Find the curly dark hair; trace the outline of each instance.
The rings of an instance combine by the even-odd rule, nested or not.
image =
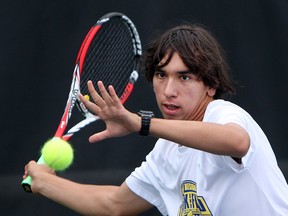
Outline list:
[[[230,69],[226,61],[222,48],[215,38],[204,26],[197,24],[182,24],[184,25],[177,26],[170,29],[165,32],[153,41],[148,48],[144,57],[144,64],[145,75],[148,80],[152,82],[153,80],[154,73],[157,67],[165,67],[170,61],[174,53],[177,52],[184,63],[199,79],[203,81],[205,85],[216,89],[216,92],[214,96],[215,99],[222,98],[224,94],[235,94],[234,84],[230,74]],[[168,55],[167,61],[159,66],[159,63],[165,55]]]

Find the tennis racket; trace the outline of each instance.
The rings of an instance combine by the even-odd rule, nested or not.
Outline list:
[[[82,128],[99,119],[88,110],[80,100],[78,96],[80,92],[85,97],[90,98],[87,82],[89,79],[95,83],[101,79],[107,88],[108,84],[113,86],[122,103],[124,103],[130,95],[138,78],[139,59],[142,53],[141,42],[136,27],[128,17],[123,14],[116,12],[106,14],[100,18],[94,26],[90,30],[83,41],[77,56],[70,90],[64,113],[55,134],[53,138],[60,138],[67,141],[77,132]],[[72,111],[75,105],[85,117],[83,120],[76,124],[67,131],[68,121],[72,115]],[[22,181],[22,186],[26,192],[31,192],[31,186],[32,178],[29,176]],[[45,163],[41,155],[37,163]],[[96,90],[99,91],[97,86]]]

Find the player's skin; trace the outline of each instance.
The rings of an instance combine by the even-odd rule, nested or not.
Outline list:
[[[241,159],[248,151],[250,142],[249,137],[245,130],[237,124],[230,123],[223,125],[201,122],[208,103],[212,101],[216,90],[204,85],[203,81],[199,80],[190,72],[177,53],[175,53],[169,63],[159,71],[156,71],[153,78],[153,87],[159,108],[163,115],[164,119],[154,118],[151,120],[150,131],[150,135],[160,138],[170,140],[182,145],[212,153],[222,155],[227,155],[232,157]],[[56,176],[54,172],[44,165],[36,164],[33,160],[26,165],[25,169],[24,178],[29,174],[33,179],[31,187],[32,191],[43,195],[84,215],[136,215],[154,206],[132,192],[128,187],[125,182],[120,186],[103,186],[79,184]],[[80,97],[86,107],[98,115],[106,124],[106,130],[92,135],[89,139],[90,142],[98,142],[104,139],[127,135],[134,132],[138,132],[141,127],[141,120],[139,116],[126,110],[115,93],[113,87],[109,86],[107,91],[100,80],[97,84],[101,92],[101,96],[97,94],[94,88],[93,83],[89,81],[88,84],[89,90],[95,103],[87,101],[80,94]],[[165,61],[165,57],[160,63]]]

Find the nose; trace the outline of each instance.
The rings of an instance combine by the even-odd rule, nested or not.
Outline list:
[[[164,88],[164,96],[168,98],[175,97],[177,97],[177,91],[176,84],[172,79],[168,79],[164,85],[165,85]]]

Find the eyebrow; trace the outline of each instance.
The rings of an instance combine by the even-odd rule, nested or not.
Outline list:
[[[181,75],[190,74],[195,74],[189,69],[185,70],[182,70],[175,72]],[[167,72],[161,68],[162,67],[156,66],[154,72],[158,72],[156,71],[161,72]]]
[[[182,75],[191,74],[195,74],[190,70],[182,70],[180,71],[176,71],[177,74]],[[166,71],[160,68],[156,68],[154,72],[161,72],[166,73]]]
[[[185,70],[183,71],[177,71],[177,73],[182,75],[189,74],[195,74],[190,70]]]

